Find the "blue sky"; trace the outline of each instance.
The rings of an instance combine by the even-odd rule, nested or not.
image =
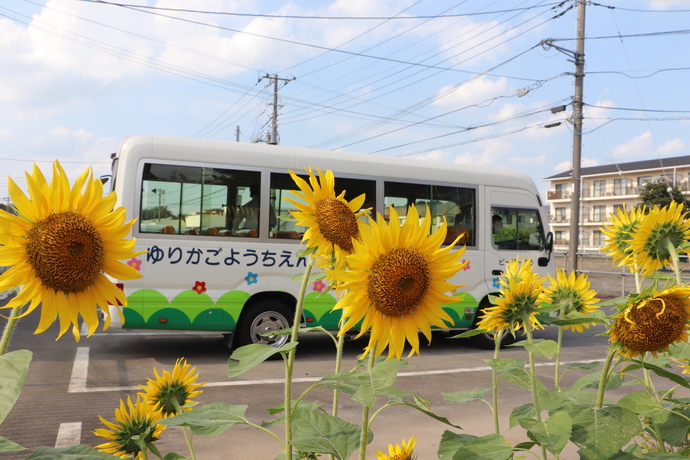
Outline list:
[[[540,180],[571,167],[573,135],[571,122],[575,68],[568,54],[539,44],[548,38],[564,50],[575,50],[577,9],[572,0],[561,3],[545,0],[337,0],[333,1],[129,0],[125,4],[153,7],[145,9],[74,0],[3,0],[0,11],[0,200],[6,200],[8,175],[23,185],[23,174],[36,160],[43,169],[58,158],[73,178],[90,164],[98,176],[109,172],[109,156],[126,137],[140,133],[235,140],[237,125],[243,142],[265,136],[269,129],[273,88],[264,74],[293,80],[280,84],[278,129],[281,144],[491,166],[505,166],[529,173],[543,192],[549,186]],[[586,28],[582,167],[690,154],[690,28],[690,0],[602,0],[586,7]],[[566,104],[566,111],[554,114],[549,109]],[[561,121],[551,129],[543,126]]]

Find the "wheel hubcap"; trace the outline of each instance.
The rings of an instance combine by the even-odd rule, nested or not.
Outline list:
[[[253,343],[262,344],[277,347],[284,345],[288,340],[288,335],[270,335],[271,332],[289,328],[289,324],[285,317],[276,312],[265,312],[254,319],[250,330]]]

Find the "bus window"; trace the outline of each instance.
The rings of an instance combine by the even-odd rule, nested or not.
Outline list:
[[[144,164],[141,196],[140,231],[146,233],[169,233],[193,235],[226,236],[231,234],[234,222],[234,211],[245,202],[245,195],[249,196],[251,184],[260,182],[260,172],[161,164]],[[255,229],[253,236],[259,235]]]
[[[298,210],[293,204],[282,198],[298,199],[290,192],[299,190],[294,181],[289,174],[279,173],[271,173],[271,186],[270,193],[277,217],[277,225],[270,237],[282,239],[301,239],[307,228],[296,225],[289,212]],[[365,201],[360,210],[370,209],[371,216],[375,215],[375,198],[376,182],[372,180],[366,180],[336,177],[335,186],[336,197],[345,189],[345,198],[348,202],[365,193]],[[308,182],[308,175],[297,175]]]
[[[389,206],[393,206],[403,222],[406,216],[408,206],[414,203],[421,218],[425,217],[428,208],[431,213],[432,221],[432,231],[438,229],[444,221],[448,223],[447,237],[444,243],[449,245],[460,236],[459,244],[471,246],[476,245],[476,221],[475,217],[476,201],[476,188],[469,188],[405,183],[399,182],[386,182],[384,186],[384,202],[385,206],[384,219],[389,220]]]
[[[508,250],[539,251],[544,250],[545,238],[538,210],[534,209],[522,209],[502,208],[494,207],[492,210],[492,243],[494,248]]]

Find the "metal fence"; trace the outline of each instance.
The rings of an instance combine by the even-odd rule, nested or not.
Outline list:
[[[612,263],[612,258],[601,255],[591,254],[578,254],[578,273],[583,273],[587,275],[591,285],[590,288],[596,291],[600,299],[608,299],[626,296],[636,290],[635,279],[633,275],[627,267],[619,267]],[[553,252],[555,259],[557,269],[561,269],[565,268],[567,252]],[[681,278],[685,281],[690,281],[690,264],[686,258],[681,258],[680,266],[682,273],[688,275]],[[643,279],[641,284],[645,287],[650,285],[652,281],[648,279]],[[673,276],[672,270],[667,270],[669,276]]]

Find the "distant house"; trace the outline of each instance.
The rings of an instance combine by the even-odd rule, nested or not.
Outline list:
[[[601,228],[611,214],[624,205],[628,207],[637,205],[640,201],[639,194],[643,186],[649,182],[666,181],[670,184],[675,184],[684,192],[690,192],[690,156],[683,156],[581,168],[581,194],[579,250],[585,252],[598,251],[604,243]],[[554,234],[555,250],[567,250],[570,236],[569,230],[571,213],[572,184],[571,179],[572,169],[543,179],[544,182],[550,182],[550,188],[547,194],[547,202],[550,207],[549,215],[551,230]]]

